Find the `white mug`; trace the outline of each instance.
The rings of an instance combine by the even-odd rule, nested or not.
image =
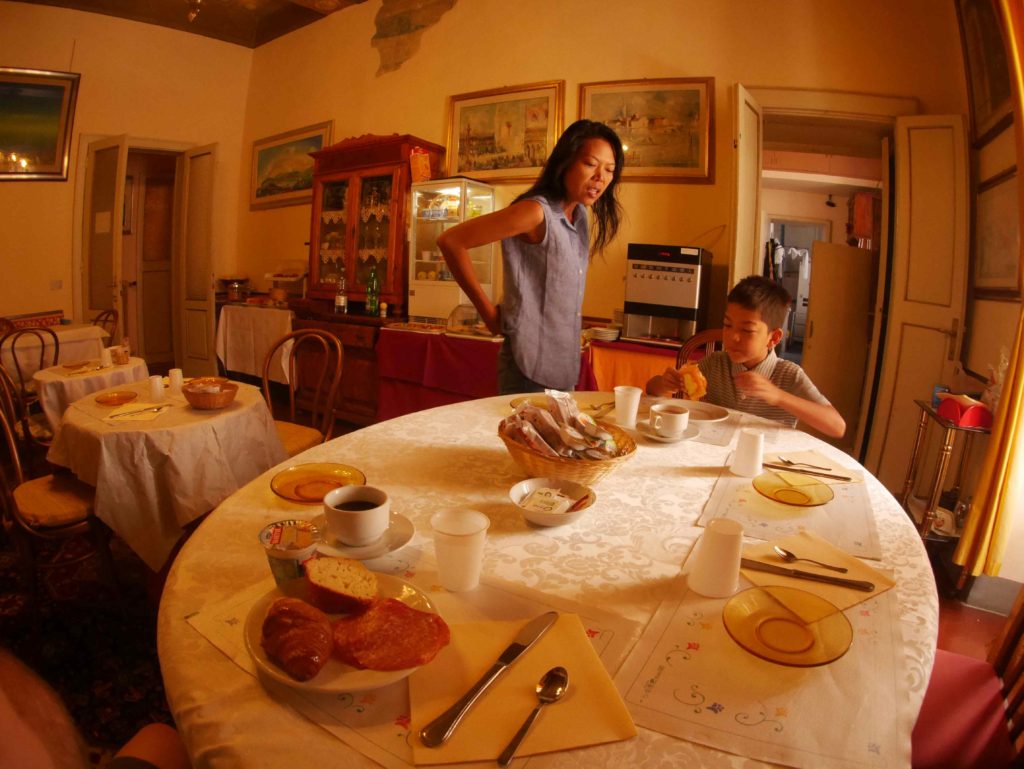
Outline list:
[[[651,428],[659,435],[666,438],[678,437],[685,431],[688,425],[689,412],[687,408],[672,403],[660,403],[651,407],[649,421]]]
[[[329,535],[343,544],[351,546],[363,546],[375,542],[387,531],[390,519],[390,499],[385,491],[376,487],[351,485],[337,488],[327,493],[324,498],[324,511]]]

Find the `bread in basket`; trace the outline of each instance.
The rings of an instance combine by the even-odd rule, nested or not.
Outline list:
[[[211,410],[225,408],[233,402],[238,390],[238,384],[216,377],[207,377],[192,380],[182,386],[182,393],[192,407],[198,409]]]

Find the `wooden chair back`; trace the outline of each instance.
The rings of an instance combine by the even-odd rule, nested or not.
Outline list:
[[[676,365],[677,369],[685,364],[693,353],[702,348],[707,355],[720,347],[723,339],[723,329],[717,328],[697,332],[685,341],[680,348],[677,355]]]
[[[117,310],[109,309],[101,312],[92,320],[92,324],[96,326],[101,326],[110,336],[111,344],[115,340],[119,322],[119,314]]]
[[[1024,587],[1018,593],[1011,611],[1001,632],[990,649],[988,660],[995,670],[1001,682],[1006,704],[1006,717],[1016,758],[1016,766],[1024,765],[1024,747],[1021,742],[1024,735]]]
[[[56,364],[59,360],[59,337],[51,328],[42,326],[12,330],[0,338],[0,348],[8,347],[14,368],[14,372],[9,372],[20,390],[22,397],[28,405],[38,400],[31,385],[33,372]],[[35,369],[28,369],[29,362],[37,363]]]
[[[268,351],[263,368],[262,389],[269,408],[274,411],[270,389],[271,375],[277,352],[281,351],[281,362],[287,375],[288,387],[288,421],[299,423],[299,410],[308,412],[310,426],[319,431],[327,441],[333,430],[335,419],[334,405],[341,379],[344,355],[343,346],[339,338],[329,331],[318,329],[301,329],[287,334],[277,340]]]

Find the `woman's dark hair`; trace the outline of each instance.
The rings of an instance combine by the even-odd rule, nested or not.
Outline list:
[[[585,141],[589,139],[600,139],[609,143],[615,156],[615,167],[612,179],[601,196],[593,206],[597,224],[596,236],[593,242],[592,253],[600,252],[616,235],[621,219],[621,205],[617,198],[617,185],[621,177],[624,161],[624,156],[621,141],[614,130],[602,123],[582,118],[569,126],[561,135],[547,160],[539,178],[527,191],[517,197],[516,201],[539,195],[558,200],[565,200],[567,193],[564,184],[564,176],[576,158]]]

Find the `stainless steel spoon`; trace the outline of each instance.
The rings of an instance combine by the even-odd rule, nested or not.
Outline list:
[[[830,471],[834,468],[814,465],[807,463],[793,461],[778,454],[778,460],[783,464],[791,466],[805,467],[825,471]]]
[[[848,572],[848,568],[828,564],[812,559],[799,557],[790,551],[778,546],[773,546],[773,550],[786,562],[805,561],[837,572],[844,573]]]
[[[542,677],[536,686],[536,692],[539,703],[530,714],[504,750],[497,759],[498,764],[504,767],[510,763],[517,749],[544,705],[556,702],[564,695],[568,688],[568,673],[564,667],[558,666],[547,671]]]

